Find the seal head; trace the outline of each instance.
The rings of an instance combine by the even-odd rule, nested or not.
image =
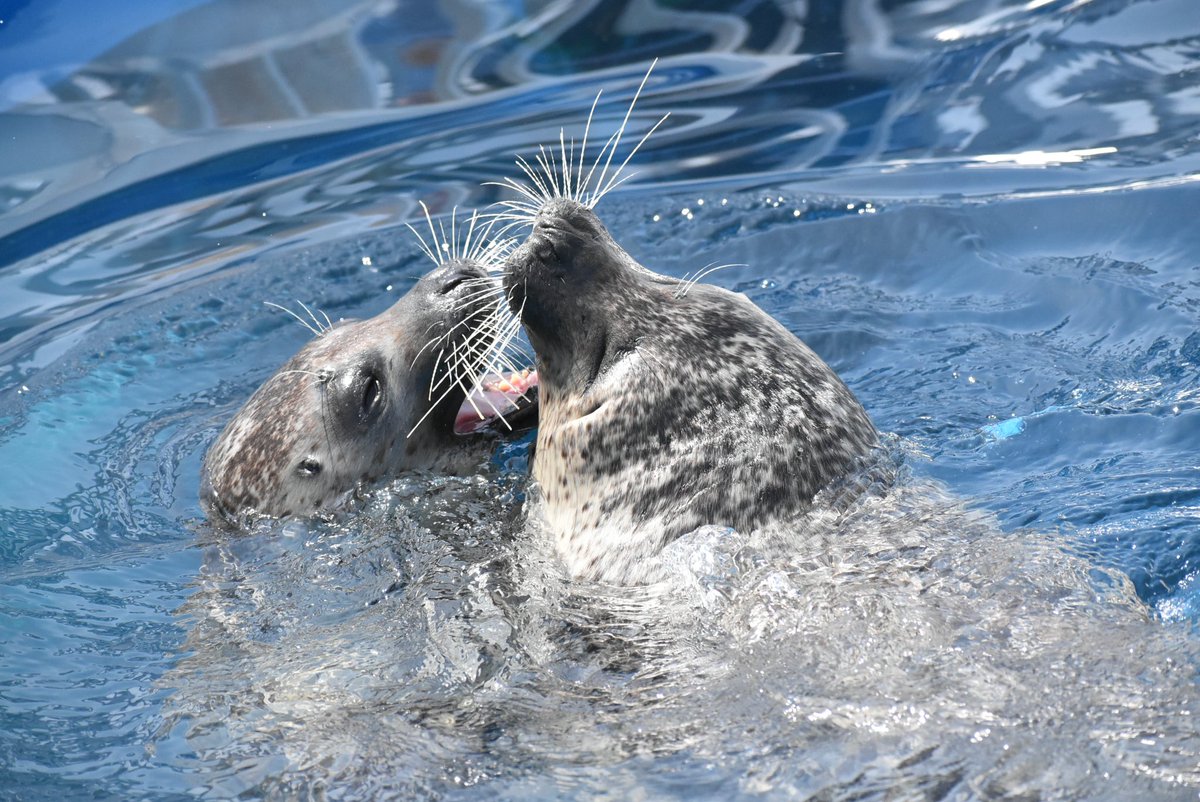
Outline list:
[[[484,311],[480,287],[494,282],[478,264],[454,260],[429,273],[389,309],[371,319],[341,323],[321,332],[255,392],[220,434],[205,457],[200,496],[207,513],[233,518],[249,513],[280,516],[309,513],[326,506],[360,482],[369,481],[404,468],[468,469],[478,455],[454,429],[466,395],[464,383],[448,376],[447,354],[462,351]],[[527,407],[507,418],[518,423]]]
[[[627,585],[656,579],[656,554],[671,540],[704,524],[729,525],[745,532],[806,510],[820,490],[848,471],[877,441],[877,433],[861,405],[837,375],[805,344],[743,296],[709,285],[687,283],[647,270],[621,248],[590,208],[570,198],[547,199],[536,215],[531,235],[506,261],[505,286],[513,312],[520,315],[537,358],[540,418],[533,473],[541,489],[545,517],[570,571],[577,576]]]

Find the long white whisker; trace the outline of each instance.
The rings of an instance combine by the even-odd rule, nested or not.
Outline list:
[[[718,271],[732,267],[746,267],[747,265],[743,263],[727,263],[729,264],[711,265],[696,271],[695,275],[689,278],[685,277],[684,281],[681,286],[677,289],[675,296],[678,299],[683,297],[703,279],[709,275]]]
[[[653,70],[657,63],[658,59],[656,57],[644,76],[628,108],[616,135],[616,141],[609,153],[603,170],[600,175],[598,182],[598,186],[605,186],[605,179],[607,172],[620,141],[622,135],[627,125],[638,100]]]
[[[405,221],[405,226],[415,235],[422,250],[428,258],[436,264],[440,264],[437,258],[426,242],[423,236],[412,225]]]
[[[564,196],[569,198],[572,197],[571,178],[571,160],[568,161],[565,138],[565,130],[560,127],[560,143],[561,163],[562,167]]]
[[[320,336],[321,332],[313,327],[311,324],[298,314],[286,307],[276,303],[264,301],[263,304],[282,310],[294,318],[307,329],[316,336]]]
[[[617,178],[629,162],[647,140],[669,116],[669,111],[655,123],[637,143],[614,173],[608,184],[599,193],[594,202],[597,202],[614,187]]]
[[[439,247],[444,254],[449,255],[451,254],[450,242],[447,238],[444,224],[444,220],[439,219],[438,223],[441,233],[442,240]]]
[[[619,137],[619,132],[614,132],[608,139],[603,146],[590,167],[586,178],[584,182],[585,186],[591,186],[592,178],[601,161],[605,158],[605,154],[615,147],[615,143]],[[589,200],[583,203],[589,208],[593,208],[595,204]],[[589,194],[584,195],[589,198],[595,191],[589,190]]]
[[[319,381],[324,381],[325,377],[323,373],[301,369],[289,369],[287,370],[282,370],[275,373],[272,378],[280,376],[295,374],[309,375],[315,378]]]
[[[582,175],[584,166],[586,148],[594,113],[598,103],[602,94],[602,89],[596,95],[588,115],[582,140],[579,157],[579,166],[577,172],[577,176]],[[577,185],[577,192],[574,198],[575,202],[581,202],[584,194],[588,188],[588,180],[582,183]],[[590,180],[591,175],[590,171],[586,179]]]
[[[494,186],[513,190],[529,198],[531,201],[536,202],[540,200],[534,190],[522,183],[510,178],[506,178],[501,181],[492,181],[484,182],[483,186]]]
[[[438,233],[435,229],[430,211],[424,201],[418,201],[423,210],[429,228],[435,254],[434,262],[439,265],[444,263],[444,258],[442,254],[442,248],[441,243],[438,238]]]
[[[322,328],[320,320],[316,317],[311,309],[301,301],[297,299],[297,301],[313,322],[320,333],[324,333],[324,329]]]

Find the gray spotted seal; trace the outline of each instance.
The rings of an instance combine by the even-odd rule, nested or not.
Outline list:
[[[846,472],[877,443],[876,431],[862,406],[833,370],[788,330],[741,295],[711,285],[686,283],[645,269],[617,244],[591,209],[568,198],[544,203],[527,241],[508,258],[504,280],[513,311],[519,313],[537,357],[540,421],[532,473],[541,490],[545,518],[571,574],[621,585],[655,579],[654,557],[672,539],[706,524],[728,525],[745,532],[805,510],[819,491]]]
[[[578,153],[561,144],[536,158],[538,169],[519,159],[529,183],[508,179],[503,183],[522,195],[497,216],[512,226],[531,225],[529,238],[506,259],[504,283],[511,310],[522,321],[537,358],[540,416],[532,473],[542,493],[542,513],[571,574],[618,585],[654,581],[661,571],[655,557],[672,539],[706,524],[728,525],[746,532],[806,511],[818,492],[849,471],[877,442],[877,433],[863,407],[834,371],[800,340],[745,297],[716,287],[657,274],[638,263],[611,236],[592,209],[617,184],[628,157],[614,166],[613,154],[631,117],[632,103],[619,129],[590,165],[585,159],[588,124]],[[633,153],[666,117],[650,126]]]
[[[210,519],[237,520],[250,513],[280,516],[311,513],[327,506],[355,485],[413,467],[459,472],[477,464],[482,455],[478,437],[464,437],[503,412],[510,429],[536,420],[536,396],[524,387],[489,388],[479,371],[479,355],[492,349],[497,329],[495,312],[486,302],[496,281],[484,268],[483,250],[445,258],[439,247],[425,249],[439,265],[386,311],[370,319],[318,326],[317,335],[261,386],[229,422],[208,451],[202,466],[201,501]]]

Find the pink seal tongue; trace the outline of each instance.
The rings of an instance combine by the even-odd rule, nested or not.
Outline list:
[[[538,385],[537,370],[526,369],[508,376],[490,374],[480,383],[480,387],[470,394],[459,409],[454,426],[455,434],[468,434],[478,431],[505,415],[515,411],[525,402],[524,393]]]

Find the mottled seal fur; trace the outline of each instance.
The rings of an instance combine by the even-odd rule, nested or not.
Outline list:
[[[533,474],[541,490],[544,517],[573,576],[620,584],[647,582],[660,576],[656,555],[671,540],[704,524],[728,525],[744,532],[807,510],[820,490],[845,473],[877,442],[877,433],[863,407],[836,374],[810,348],[745,297],[714,286],[687,283],[647,270],[622,249],[590,208],[569,198],[552,198],[540,205],[529,237],[507,260],[504,280],[513,313],[519,313],[535,352],[540,380],[540,419]]]
[[[309,513],[326,506],[355,485],[408,468],[430,468],[451,471],[468,470],[481,456],[475,443],[454,433],[454,422],[468,388],[451,380],[431,393],[437,369],[448,370],[445,355],[471,336],[478,336],[483,311],[479,287],[495,283],[477,263],[452,260],[428,274],[388,310],[370,319],[339,324],[321,332],[255,392],[218,436],[203,463],[201,499],[207,513],[229,518],[251,513],[280,516]]]

